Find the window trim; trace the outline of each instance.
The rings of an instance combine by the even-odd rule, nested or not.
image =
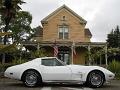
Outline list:
[[[58,28],[58,38],[63,40],[68,39],[69,39],[69,27],[68,25],[59,25]],[[68,37],[66,38],[65,39],[65,27],[67,27],[68,33]],[[60,38],[60,29],[61,27],[64,28],[64,29],[61,30],[63,30],[62,34],[62,38]]]

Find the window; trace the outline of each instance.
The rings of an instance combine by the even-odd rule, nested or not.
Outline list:
[[[61,21],[66,21],[66,19],[67,21],[66,16],[62,16],[61,19]]]
[[[70,64],[70,51],[68,50],[60,50],[58,54],[58,58],[66,64]]]
[[[69,36],[68,35],[69,31],[68,33],[68,26],[60,26],[59,29],[59,39],[68,39]]]
[[[62,66],[64,65],[55,58],[50,58],[52,59],[42,59],[42,65],[47,66]]]
[[[62,16],[62,21],[66,21],[66,16]]]

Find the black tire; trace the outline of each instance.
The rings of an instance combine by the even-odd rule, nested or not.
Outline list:
[[[97,88],[103,86],[105,79],[104,74],[102,72],[98,71],[93,71],[89,73],[87,79],[86,84],[90,87]]]
[[[33,70],[28,70],[26,71],[25,71],[22,77],[22,80],[25,85],[29,87],[34,87],[39,85],[42,84],[42,80],[40,75],[37,71]]]

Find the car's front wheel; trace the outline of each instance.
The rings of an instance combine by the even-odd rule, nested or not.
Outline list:
[[[29,87],[33,87],[38,85],[38,84],[42,83],[41,80],[39,73],[33,70],[30,70],[26,71],[23,75],[23,79],[22,80],[25,85]]]
[[[87,85],[90,87],[96,87],[94,88],[98,87],[101,87],[104,83],[105,79],[104,78],[104,74],[102,72],[98,71],[93,71],[91,72],[90,72],[87,78]]]

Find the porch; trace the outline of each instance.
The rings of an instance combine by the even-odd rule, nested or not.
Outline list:
[[[29,50],[29,49],[38,50],[41,48],[44,48],[47,53],[47,56],[54,56],[54,46],[56,45],[58,48],[58,52],[57,57],[61,60],[65,62],[67,64],[91,64],[89,63],[93,60],[92,59],[90,54],[85,54],[91,52],[91,50],[95,48],[99,48],[104,49],[104,61],[106,66],[108,65],[107,60],[107,44],[104,42],[79,42],[63,41],[58,41],[54,42],[48,41],[43,41],[41,42],[24,42],[22,43],[25,48]]]

